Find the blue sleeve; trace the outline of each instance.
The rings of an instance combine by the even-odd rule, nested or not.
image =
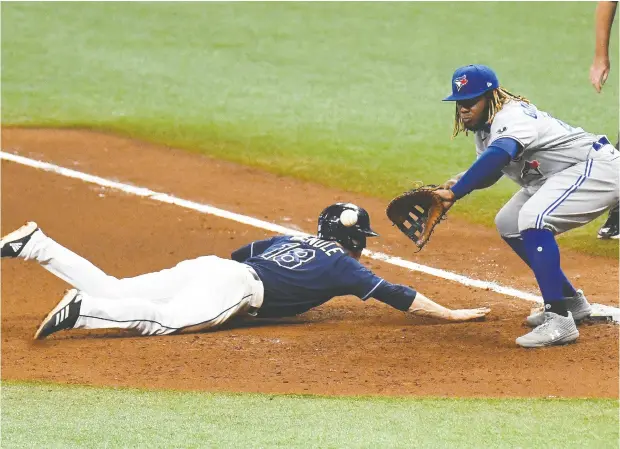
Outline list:
[[[340,281],[345,285],[344,294],[352,294],[364,300],[372,297],[391,306],[403,311],[407,311],[412,304],[416,294],[415,290],[405,286],[392,284],[378,276],[353,258],[347,256],[342,259],[345,265],[343,270],[339,271]]]
[[[243,262],[250,258],[260,254],[264,252],[268,248],[272,245],[277,237],[272,238],[263,240],[255,241],[236,250],[231,254],[231,259],[239,262]]]
[[[502,169],[517,155],[521,148],[520,144],[516,140],[509,138],[500,138],[493,142],[451,189],[455,195],[457,200],[472,192],[473,190],[491,185],[501,177]]]

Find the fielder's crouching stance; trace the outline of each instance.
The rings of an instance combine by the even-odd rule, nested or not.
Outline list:
[[[40,340],[59,330],[78,328],[87,329],[119,328],[136,330],[143,335],[159,335],[202,331],[218,327],[233,316],[282,317],[300,314],[337,296],[354,295],[364,300],[373,297],[400,310],[419,315],[455,321],[463,321],[483,317],[489,312],[488,308],[452,310],[439,305],[407,286],[391,284],[362,266],[358,261],[366,243],[366,237],[378,235],[371,229],[368,212],[352,204],[337,203],[326,208],[318,219],[318,237],[300,237],[280,236],[254,242],[233,252],[232,260],[209,256],[184,261],[172,268],[131,278],[119,279],[108,275],[88,261],[44,235],[33,221],[1,239],[1,257],[17,257],[38,262],[49,271],[74,286],[42,322],[34,337]]]
[[[545,311],[528,316],[527,322],[535,330],[515,340],[522,347],[535,347],[574,342],[579,334],[575,322],[590,315],[591,308],[582,291],[574,288],[561,270],[559,249],[554,236],[590,222],[618,203],[619,193],[620,154],[605,136],[591,134],[580,128],[574,128],[538,109],[526,99],[512,94],[501,88],[494,72],[486,66],[470,65],[456,70],[452,78],[452,94],[443,101],[456,101],[454,137],[462,131],[473,131],[478,158],[469,170],[444,184],[444,189],[436,191],[444,200],[444,207],[448,207],[457,200],[477,189],[488,187],[505,175],[522,187],[497,214],[496,223],[500,235],[533,271],[544,299]]]

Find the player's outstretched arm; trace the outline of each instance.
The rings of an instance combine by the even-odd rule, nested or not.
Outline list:
[[[450,321],[465,321],[477,319],[484,317],[490,312],[490,308],[486,307],[473,309],[450,309],[440,305],[429,299],[419,292],[417,292],[415,299],[410,307],[408,311],[414,315],[435,318]]]
[[[410,287],[399,284],[393,284],[379,277],[352,258],[345,258],[345,262],[354,269],[346,271],[348,275],[346,284],[348,287],[346,293],[355,295],[364,300],[372,297],[399,310],[415,315],[429,317],[451,321],[465,321],[482,318],[490,312],[490,308],[463,309],[455,310],[447,308],[436,303]]]

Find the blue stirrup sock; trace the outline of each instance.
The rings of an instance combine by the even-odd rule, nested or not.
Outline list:
[[[541,291],[545,305],[545,310],[549,312],[553,312],[564,316],[568,316],[563,290],[563,282],[566,278],[561,269],[560,264],[560,252],[552,231],[545,229],[528,229],[521,232],[525,254],[534,273]]]
[[[504,240],[523,261],[531,268],[532,268],[527,256],[523,240],[522,238],[518,237],[511,238],[502,236]],[[562,271],[560,270],[562,278],[562,291],[564,297],[571,297],[576,295],[577,293],[575,289],[570,282],[566,277]]]

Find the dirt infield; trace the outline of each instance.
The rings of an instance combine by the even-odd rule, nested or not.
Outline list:
[[[66,284],[34,264],[11,260],[2,262],[2,379],[41,380],[65,383],[160,388],[285,393],[478,396],[537,396],[618,397],[618,326],[608,325],[582,325],[579,344],[541,350],[522,350],[513,341],[527,330],[522,323],[532,304],[366,259],[371,268],[390,281],[407,284],[452,307],[489,305],[493,310],[487,321],[464,324],[442,324],[428,319],[412,318],[373,300],[364,303],[355,298],[339,298],[294,319],[239,321],[222,330],[204,334],[142,338],[116,332],[76,331],[57,334],[45,341],[34,343],[31,338],[40,320],[60,298]],[[326,188],[183,152],[109,135],[80,131],[3,129],[2,150],[230,210],[314,233],[316,217],[324,206],[338,200],[355,202],[367,208],[381,237],[370,243],[370,249],[397,255],[424,264],[536,292],[532,274],[491,229],[446,221],[423,252],[414,256],[411,245],[386,221],[383,201]],[[225,256],[244,243],[271,235],[261,230],[216,217],[136,197],[4,161],[2,165],[2,235],[30,219],[37,221],[46,233],[119,278],[169,267],[184,259],[206,254]],[[565,271],[594,303],[618,304],[618,266],[606,259],[567,253],[562,255]]]

